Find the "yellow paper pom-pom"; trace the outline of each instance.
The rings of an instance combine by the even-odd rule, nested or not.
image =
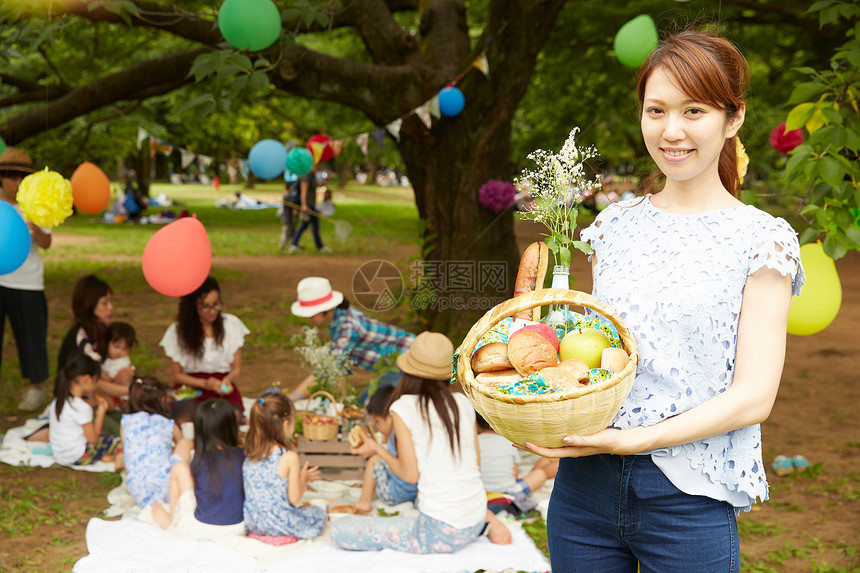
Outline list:
[[[17,200],[26,218],[41,227],[50,228],[62,224],[72,213],[73,199],[71,182],[58,173],[51,171],[46,167],[44,171],[33,173],[24,178],[19,185]]]
[[[742,183],[744,179],[747,172],[750,159],[744,147],[739,138],[737,140],[737,148],[738,170],[739,179],[740,179]]]

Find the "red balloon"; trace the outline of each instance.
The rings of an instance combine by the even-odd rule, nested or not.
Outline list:
[[[85,160],[75,171],[70,178],[72,189],[74,206],[80,211],[86,213],[98,213],[106,207],[110,199],[110,182],[108,177],[99,167]]]
[[[194,292],[206,279],[211,269],[212,255],[211,246],[205,228],[194,216],[179,219],[156,231],[145,246],[142,257],[142,267],[145,278],[151,287],[158,292],[167,296],[180,297]]]
[[[326,145],[319,160],[319,162],[325,162],[331,160],[333,156],[333,150],[332,145],[333,139],[329,136],[321,133],[311,136],[306,143],[306,147],[312,154],[315,157],[314,151],[311,143],[321,143]]]

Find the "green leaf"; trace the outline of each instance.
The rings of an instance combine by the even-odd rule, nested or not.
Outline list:
[[[787,176],[794,174],[807,160],[810,154],[807,148],[806,152],[797,153],[796,151],[791,156],[786,163],[785,171]]]
[[[180,108],[180,112],[187,110],[194,107],[202,105],[205,103],[214,103],[214,98],[212,94],[203,94],[185,102]]]
[[[816,99],[819,94],[827,88],[827,84],[826,83],[819,81],[799,83],[793,90],[788,102],[789,105],[793,105],[811,100]]]
[[[788,131],[801,128],[811,119],[815,111],[815,104],[811,103],[803,103],[798,105],[789,112],[786,122],[786,130]]]
[[[819,0],[810,6],[807,11],[809,13],[819,11],[834,4],[837,0]]]
[[[231,90],[235,95],[245,89],[248,84],[250,77],[249,75],[244,74],[235,78],[231,86]]]
[[[571,261],[571,255],[570,251],[568,247],[560,247],[558,255],[559,265],[570,267]]]
[[[793,71],[806,75],[810,75],[816,73],[815,69],[811,67],[806,66],[804,67],[800,67],[792,68]]]
[[[856,250],[860,250],[860,229],[853,224],[852,224],[843,229],[845,234],[845,238],[849,244],[850,248]]]
[[[252,90],[262,92],[268,90],[269,80],[268,75],[262,71],[258,70],[251,73],[249,85]]]
[[[860,132],[855,129],[851,129],[845,128],[845,141],[844,146],[848,149],[856,153],[856,152],[860,151]]]
[[[586,254],[590,254],[594,252],[594,251],[588,242],[576,240],[571,243],[573,247]]]
[[[843,121],[842,113],[838,109],[831,107],[823,107],[821,110],[821,114],[825,116],[830,122],[837,125],[841,125]]]
[[[818,163],[818,174],[826,183],[835,189],[840,189],[845,173],[845,171],[841,165],[830,156],[823,156]]]
[[[849,62],[856,68],[860,68],[860,47],[855,47],[846,53],[846,57]]]
[[[271,65],[270,61],[267,59],[262,57],[257,59],[254,63],[254,69],[259,68],[270,67]]]
[[[820,206],[815,204],[809,204],[805,206],[802,209],[799,214],[802,215],[806,215],[812,213],[813,213],[817,210],[820,209]]]
[[[741,190],[740,199],[744,204],[750,205],[754,204],[755,196],[754,192],[750,189],[745,188]]]
[[[814,240],[819,234],[819,230],[814,227],[806,227],[800,234],[799,239],[799,243],[802,245],[806,244]]]
[[[229,64],[219,70],[217,74],[217,79],[223,79],[236,74],[242,70],[241,66],[237,64]]]
[[[847,247],[842,244],[837,238],[829,234],[825,239],[823,245],[823,249],[828,256],[835,261],[843,257],[847,252]]]

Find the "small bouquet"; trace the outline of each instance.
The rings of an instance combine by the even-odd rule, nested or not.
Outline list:
[[[533,200],[533,207],[524,213],[524,218],[545,225],[549,232],[546,236],[545,242],[552,253],[556,265],[561,265],[569,268],[571,263],[571,248],[575,248],[585,253],[591,253],[592,249],[587,243],[573,239],[578,213],[578,207],[587,191],[592,193],[601,188],[602,184],[599,174],[590,180],[586,175],[583,163],[599,154],[595,147],[577,147],[575,138],[579,128],[574,128],[570,133],[560,152],[556,154],[539,149],[526,156],[538,165],[534,170],[524,170],[516,180],[518,186],[530,190]]]
[[[302,358],[304,365],[312,367],[316,383],[307,389],[312,393],[321,390],[326,391],[335,396],[345,396],[347,392],[345,381],[355,364],[345,356],[335,350],[331,342],[322,343],[316,327],[302,326],[302,334],[293,336],[292,341],[295,345],[295,350]]]

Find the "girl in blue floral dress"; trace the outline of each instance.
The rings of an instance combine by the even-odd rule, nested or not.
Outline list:
[[[296,413],[291,401],[281,393],[271,393],[255,400],[250,412],[249,429],[245,444],[246,459],[242,466],[245,492],[244,513],[245,526],[248,533],[273,536],[292,536],[304,539],[318,537],[326,526],[326,512],[321,508],[312,506],[301,508],[297,507],[307,484],[318,478],[320,473],[318,467],[309,467],[308,462],[301,466],[298,454],[288,446],[293,432]]]
[[[127,472],[126,485],[139,507],[145,507],[158,501],[168,502],[169,473],[174,464],[180,461],[189,461],[192,442],[183,438],[180,428],[169,416],[166,387],[153,377],[147,376],[140,378],[135,378],[129,388],[128,414],[123,415],[121,421],[121,431],[124,461]]]

